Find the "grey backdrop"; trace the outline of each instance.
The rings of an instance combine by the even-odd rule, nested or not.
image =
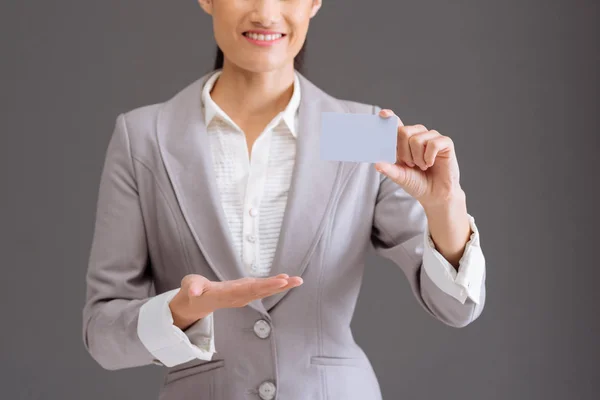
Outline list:
[[[451,329],[427,316],[417,305],[399,269],[389,262],[371,256],[353,326],[356,339],[371,358],[386,399],[590,399],[599,397],[598,268],[598,141],[599,2],[579,0],[410,0],[394,1],[327,0],[309,31],[308,78],[334,96],[391,107],[408,124],[420,123],[454,138],[470,213],[476,217],[487,262],[487,306],[479,320],[465,329]],[[0,399],[155,399],[163,371],[157,366],[105,372],[85,352],[81,336],[81,313],[99,177],[108,140],[118,113],[146,104],[163,101],[212,68],[214,48],[211,22],[194,1],[135,0],[11,2],[0,5],[1,80],[1,161]]]

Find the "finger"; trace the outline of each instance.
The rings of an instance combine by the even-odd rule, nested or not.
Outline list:
[[[298,277],[293,277],[288,280],[288,284],[285,286],[281,288],[276,289],[268,293],[264,293],[258,298],[263,298],[271,296],[291,289],[300,286],[303,282],[302,278]]]
[[[408,141],[414,163],[422,170],[425,171],[428,167],[424,157],[426,146],[427,148],[429,141],[441,135],[436,131],[433,130],[414,134],[408,139]]]
[[[398,161],[407,165],[410,167],[414,167],[416,165],[414,159],[411,149],[409,141],[412,136],[419,133],[426,131],[426,128],[422,125],[412,125],[408,126],[403,126],[398,128],[397,149],[397,161]]]
[[[263,279],[265,278],[260,278],[248,283],[247,287],[241,288],[239,292],[233,294],[246,300],[246,304],[251,301],[269,296],[280,291],[288,285],[288,279],[271,278]]]
[[[190,297],[200,296],[204,292],[208,289],[210,282],[208,279],[203,276],[195,274],[188,274],[182,279],[181,284],[181,289]]]
[[[400,133],[400,128],[405,126],[397,115],[398,121],[398,125],[397,148],[397,154],[396,156],[397,162],[403,163],[409,166],[414,167],[411,156],[410,149],[406,141],[404,136]],[[382,109],[379,113],[381,117],[388,118],[396,115],[392,110],[388,109]]]
[[[262,298],[266,297],[285,291],[301,285],[303,283],[303,279],[300,277],[292,277],[288,279],[288,283],[285,286],[277,288],[271,288],[267,291],[262,292],[255,298]]]
[[[299,277],[300,276],[296,276],[294,277],[290,277],[292,278],[288,279],[289,284],[294,286],[295,287],[299,286],[299,285],[303,284],[303,278]]]
[[[288,279],[288,284],[279,290],[280,291],[284,291],[292,288],[297,287],[303,284],[303,279],[300,277],[292,277]]]
[[[388,109],[383,109],[379,111],[379,116],[386,118],[393,117],[391,116],[396,116],[398,123],[399,126],[404,126],[403,122],[401,120],[392,110]]]
[[[397,161],[401,162],[413,168],[416,164],[414,160],[410,145],[409,140],[412,136],[419,133],[425,132],[428,130],[421,124],[417,125],[402,126],[398,128],[397,149]]]
[[[245,282],[236,287],[236,294],[247,295],[253,296],[276,289],[280,288],[288,284],[287,278],[269,277],[271,278],[250,278]]]
[[[243,278],[237,280],[215,283],[216,290],[205,293],[217,304],[216,308],[224,308],[243,307],[253,300],[261,297],[277,289],[287,285],[287,280],[278,278]]]
[[[271,293],[273,293],[287,286],[288,284],[288,279],[273,279],[266,281],[257,281],[251,284],[250,286],[249,292],[252,298],[259,298],[267,296]]]
[[[280,274],[276,276],[265,278],[252,278],[248,277],[230,281],[220,282],[211,282],[211,290],[206,292],[208,298],[207,301],[212,301],[216,304],[215,308],[230,307],[241,307],[246,305],[250,302],[257,299],[263,298],[300,285],[302,282],[302,278],[298,277],[289,278],[288,274]]]
[[[446,151],[454,148],[454,144],[451,138],[447,136],[440,135],[437,137],[429,141],[425,150],[424,159],[427,165],[431,166],[435,163],[435,159],[440,152]]]
[[[252,278],[248,277],[235,280],[220,282],[213,282],[210,291],[206,291],[206,295],[218,302],[228,305],[233,301],[237,301],[245,299],[249,299],[263,291],[267,291],[271,288],[278,288],[287,284],[287,280],[279,278]]]
[[[251,285],[257,285],[252,288],[246,293],[248,297],[245,298],[247,302],[260,299],[271,296],[278,293],[288,290],[301,285],[303,281],[301,277],[292,277],[287,279],[287,283],[283,286],[278,286],[272,285],[266,286],[263,281],[259,280],[255,282],[251,283]],[[278,277],[282,276],[289,277],[287,274],[282,274],[277,276]],[[269,279],[274,279],[272,278],[266,278]]]

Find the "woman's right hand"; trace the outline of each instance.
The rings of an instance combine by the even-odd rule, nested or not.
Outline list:
[[[267,278],[245,278],[229,281],[210,281],[203,276],[195,274],[185,275],[181,282],[181,288],[169,304],[170,309],[173,316],[173,324],[183,330],[187,328],[200,319],[205,317],[219,308],[237,308],[245,306],[253,300],[261,299],[298,286],[303,283],[302,278],[298,277],[289,277],[286,273]]]

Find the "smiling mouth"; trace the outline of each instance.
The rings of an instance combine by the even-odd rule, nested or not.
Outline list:
[[[281,33],[265,34],[261,34],[250,32],[244,32],[243,35],[248,38],[255,41],[269,42],[278,40],[286,36],[286,35]]]

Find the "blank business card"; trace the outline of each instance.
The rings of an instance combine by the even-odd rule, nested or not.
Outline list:
[[[396,151],[398,118],[394,116],[387,118],[380,117],[379,115],[325,112],[321,113],[320,155],[322,160],[356,162],[367,162],[371,163],[382,162],[396,163]]]

